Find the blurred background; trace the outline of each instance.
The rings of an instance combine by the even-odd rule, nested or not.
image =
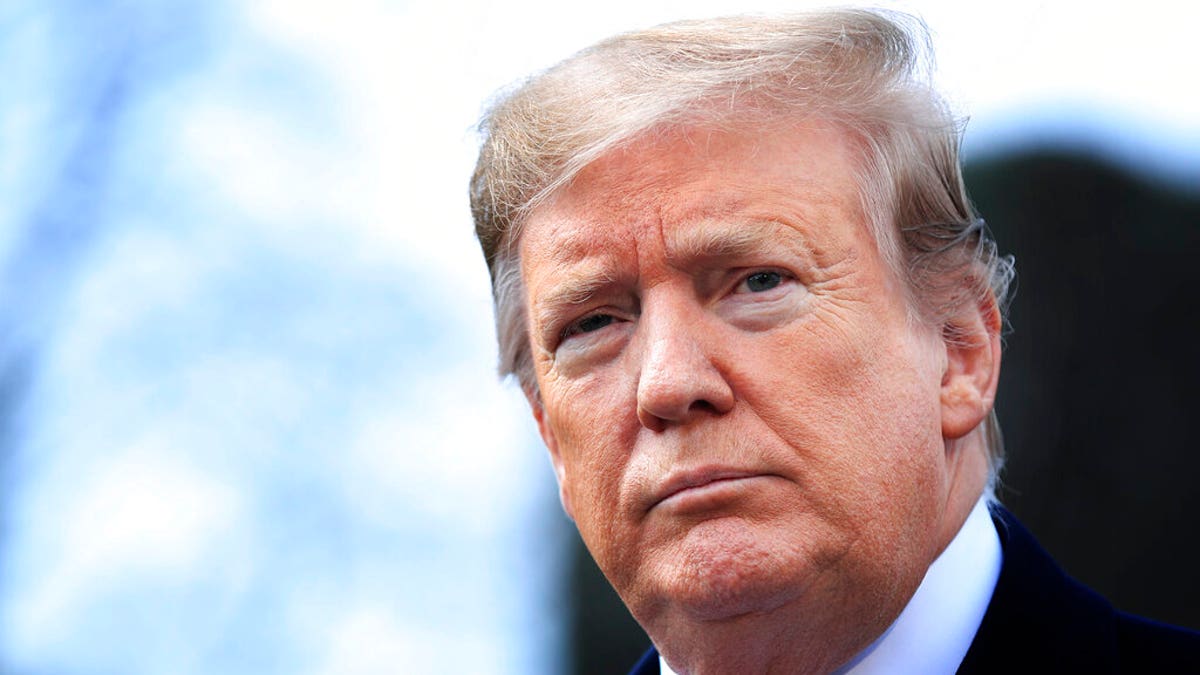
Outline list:
[[[0,672],[27,675],[202,673],[621,673],[648,644],[593,567],[559,508],[549,464],[515,387],[497,382],[487,274],[472,234],[465,191],[478,143],[473,127],[488,98],[507,85],[608,34],[678,18],[804,7],[800,2],[621,1],[579,7],[552,2],[106,0],[13,0],[0,7]],[[1200,95],[1193,81],[1200,62],[1191,32],[1200,15],[1191,5],[1016,2],[984,9],[953,1],[881,3],[921,14],[932,29],[941,84],[970,122],[964,149],[972,195],[1020,271],[998,405],[1011,457],[1000,494],[1068,570],[1128,610],[1200,629],[1200,492],[1192,486],[1200,465],[1194,434],[1200,357],[1191,345],[1200,303]]]

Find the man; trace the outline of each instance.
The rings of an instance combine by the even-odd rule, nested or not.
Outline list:
[[[1198,637],[1126,617],[1064,577],[1006,511],[987,508],[1002,453],[992,408],[1000,367],[1000,331],[1012,261],[1001,256],[965,196],[957,158],[958,126],[927,82],[923,32],[912,19],[888,12],[840,10],[783,18],[742,18],[673,24],[604,41],[528,82],[495,105],[484,123],[485,140],[471,190],[476,227],[493,278],[502,373],[517,375],[549,451],[564,505],[600,567],[655,644],[636,672],[723,673],[911,672],[915,673],[1197,667]]]

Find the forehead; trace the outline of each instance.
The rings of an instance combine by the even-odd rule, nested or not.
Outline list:
[[[623,257],[636,247],[657,246],[666,258],[701,254],[707,249],[727,249],[750,245],[763,238],[801,238],[817,255],[828,244],[865,235],[850,138],[837,126],[816,119],[798,124],[743,131],[688,128],[647,135],[594,161],[527,219],[519,246],[524,268],[553,276],[567,268],[603,266],[602,258]]]

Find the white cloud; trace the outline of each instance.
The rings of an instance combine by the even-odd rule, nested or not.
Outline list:
[[[469,625],[462,625],[450,630],[445,626],[424,626],[411,622],[398,622],[393,607],[364,605],[352,607],[337,615],[327,618],[326,654],[315,671],[321,675],[389,675],[399,672],[430,674],[445,673],[477,673],[496,672],[506,650],[495,634],[482,634]]]
[[[20,558],[16,559],[18,595],[8,603],[9,621],[20,650],[35,652],[71,633],[73,625],[114,586],[151,582],[186,583],[211,572],[200,563],[211,564],[224,539],[235,531],[243,510],[237,493],[216,477],[197,471],[163,445],[165,438],[144,438],[137,446],[122,448],[90,465],[60,468],[56,480],[43,485],[43,493],[30,495],[32,508],[22,509]],[[74,485],[71,490],[63,490],[63,483]]]
[[[343,480],[345,498],[365,517],[375,522],[396,524],[397,517],[425,522],[432,529],[464,537],[484,537],[501,529],[517,515],[523,502],[518,497],[548,475],[548,464],[532,441],[525,403],[516,392],[502,387],[489,373],[474,367],[452,366],[450,370],[427,373],[405,382],[405,406],[378,406],[359,415],[358,432],[347,441]]]

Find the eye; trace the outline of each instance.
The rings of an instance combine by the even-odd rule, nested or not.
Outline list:
[[[606,314],[593,314],[584,317],[570,324],[562,331],[561,338],[565,339],[575,335],[594,332],[612,324],[615,319],[612,315]]]
[[[713,305],[718,315],[731,324],[746,330],[755,331],[768,330],[786,323],[799,316],[807,305],[808,291],[796,274],[785,268],[742,267],[728,270],[725,284]]]
[[[773,271],[760,271],[752,274],[745,278],[737,289],[740,293],[744,290],[753,293],[759,293],[767,291],[777,287],[783,282],[784,278],[781,273]]]

